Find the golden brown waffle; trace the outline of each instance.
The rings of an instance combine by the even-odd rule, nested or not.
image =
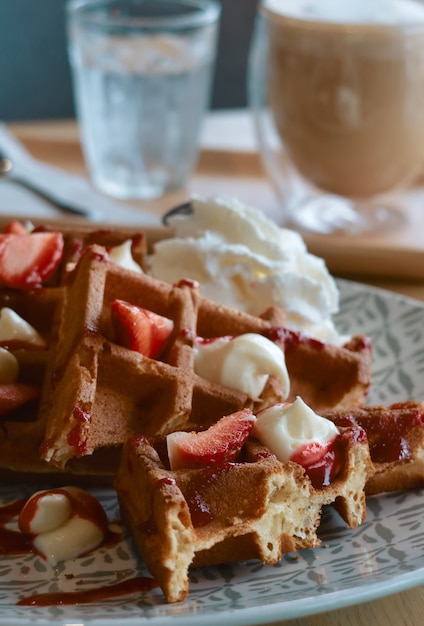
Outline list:
[[[46,342],[46,349],[32,348],[28,345],[12,342],[6,346],[17,358],[19,365],[19,383],[30,384],[44,389],[43,398],[49,398],[51,384],[46,372],[51,369],[51,365],[54,358],[61,320],[67,303],[66,292],[66,283],[70,267],[78,260],[86,246],[94,242],[102,243],[108,250],[131,238],[133,258],[143,267],[146,263],[146,236],[142,233],[121,231],[111,229],[103,230],[61,228],[65,243],[62,259],[58,268],[42,288],[24,289],[16,289],[4,286],[0,287],[0,308],[10,307],[37,330]],[[1,417],[0,440],[0,475],[5,479],[15,479],[36,480],[37,476],[48,474],[50,480],[55,478],[55,469],[40,457],[39,448],[45,436],[45,413],[40,410],[39,401],[34,401]],[[95,475],[96,482],[110,481],[111,472],[110,467],[112,450],[106,455],[100,450],[93,457],[80,459],[71,463],[68,469],[72,475],[77,475],[82,482]],[[40,232],[58,230],[49,226],[39,226],[34,230]],[[56,477],[61,481],[67,479],[61,471]],[[116,467],[117,455],[113,462]]]
[[[356,526],[365,519],[364,485],[371,467],[366,438],[357,437],[358,427],[344,430],[339,474],[328,487],[314,489],[301,466],[295,463],[282,463],[254,439],[248,440],[242,455],[236,462],[217,467],[171,471],[164,451],[165,446],[162,442],[155,447],[143,437],[130,438],[124,445],[119,469],[115,482],[122,515],[150,571],[162,589],[169,603],[182,600],[188,594],[188,572],[190,567],[214,565],[239,560],[258,559],[265,563],[274,563],[281,559],[281,554],[320,544],[316,533],[323,505],[335,504],[349,525]]]
[[[322,414],[326,417],[333,420],[337,426],[345,426],[355,424],[360,425],[367,434],[374,471],[369,477],[366,486],[367,495],[420,487],[424,486],[424,403],[409,401],[385,406],[377,405],[342,411],[332,411]]]
[[[287,331],[281,324],[283,313],[275,309],[260,318],[232,310],[200,297],[198,287],[190,281],[182,281],[176,285],[169,285],[143,274],[136,274],[112,263],[100,246],[89,246],[66,284],[66,301],[61,318],[57,347],[48,372],[49,386],[42,400],[42,416],[46,424],[46,434],[41,457],[63,469],[69,459],[89,455],[101,448],[120,445],[131,435],[155,436],[189,427],[214,423],[224,415],[247,407],[255,409],[281,401],[283,391],[279,382],[273,376],[260,398],[253,398],[242,392],[205,380],[194,373],[194,342],[196,337],[236,336],[247,332],[265,335],[287,349],[289,374],[291,379],[291,398],[302,390],[304,400],[314,408],[343,406],[347,398],[356,404],[364,402],[370,383],[370,347],[366,341],[358,340],[358,345],[338,348]],[[152,359],[116,344],[110,314],[112,301],[121,299],[169,318],[174,321],[174,329],[161,360]],[[323,363],[327,368],[327,378],[323,372]]]

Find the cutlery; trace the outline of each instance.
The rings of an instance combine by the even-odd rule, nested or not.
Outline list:
[[[168,226],[168,222],[169,218],[178,215],[191,215],[193,212],[193,207],[191,201],[187,201],[174,207],[165,213],[162,217],[162,223],[166,226]]]
[[[10,180],[28,189],[53,205],[62,211],[82,216],[88,219],[99,219],[100,216],[97,210],[90,209],[86,206],[80,204],[75,200],[70,201],[66,200],[50,188],[43,184],[42,179],[39,181],[33,176],[28,175],[24,169],[17,167],[11,159],[7,158],[0,153],[0,177]]]

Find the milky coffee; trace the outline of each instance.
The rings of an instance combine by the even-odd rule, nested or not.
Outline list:
[[[399,187],[424,170],[424,3],[414,0],[357,0],[348,3],[343,0],[266,0],[262,10],[269,26],[269,98],[278,131],[293,162],[302,175],[321,189],[353,198],[367,197]]]

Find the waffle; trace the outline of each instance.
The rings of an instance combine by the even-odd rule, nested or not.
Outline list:
[[[147,251],[145,234],[141,233],[112,230],[68,229],[60,227],[64,240],[64,246],[62,258],[57,269],[41,288],[25,289],[16,289],[4,286],[0,287],[0,308],[7,307],[11,308],[36,329],[46,342],[46,349],[32,348],[28,345],[12,342],[6,346],[17,358],[19,365],[19,384],[29,385],[39,389],[42,398],[49,398],[51,387],[48,374],[55,357],[61,320],[67,303],[67,278],[70,271],[86,247],[94,242],[100,243],[109,249],[131,239],[133,259],[143,267],[146,262]],[[35,480],[44,475],[48,475],[49,480],[57,478],[61,482],[76,475],[83,482],[95,475],[97,483],[102,481],[110,483],[110,467],[112,452],[108,451],[106,456],[101,450],[91,458],[84,458],[71,462],[67,473],[59,472],[40,457],[39,448],[44,439],[46,426],[45,415],[41,408],[45,400],[38,399],[2,416],[0,432],[0,474],[4,480],[14,479]],[[37,226],[33,232],[53,231],[57,230],[50,226]],[[116,453],[114,462],[116,466],[118,457]]]
[[[281,325],[285,314],[277,309],[268,310],[263,317],[256,317],[224,307],[200,297],[198,286],[191,281],[182,281],[174,286],[122,268],[109,260],[102,247],[93,245],[86,248],[66,284],[66,305],[63,309],[54,357],[50,362],[47,374],[49,385],[41,401],[41,415],[46,425],[45,436],[41,451],[42,458],[62,470],[71,459],[90,455],[100,449],[122,445],[128,437],[135,435],[156,436],[193,426],[207,426],[225,415],[247,407],[255,410],[282,400],[282,390],[279,381],[272,376],[260,398],[254,398],[244,393],[201,378],[194,373],[194,342],[196,337],[237,336],[244,333],[257,333],[267,336],[287,350],[292,398],[302,390],[304,401],[318,409],[344,406],[345,401],[356,404],[364,402],[370,383],[371,350],[365,338],[347,347],[331,346],[288,331]],[[118,298],[172,319],[174,328],[166,351],[158,361],[116,344],[110,316],[111,303]],[[323,362],[327,368],[327,377],[323,373]]]
[[[164,451],[166,447],[163,442],[152,443],[142,437],[131,438],[124,445],[119,469],[114,483],[118,496],[122,518],[130,530],[148,568],[162,589],[169,603],[183,600],[188,592],[190,567],[207,566],[249,559],[258,559],[264,563],[275,563],[281,559],[282,554],[304,548],[317,546],[320,542],[316,533],[323,505],[334,504],[349,526],[356,526],[364,520],[366,515],[364,487],[371,466],[366,438],[358,435],[359,428],[342,429],[341,442],[340,470],[336,478],[329,486],[315,489],[301,466],[292,462],[282,463],[254,438],[250,439],[236,462],[217,467],[171,471]]]
[[[424,486],[424,404],[411,401],[384,406],[378,405],[352,409],[345,411],[331,411],[323,415],[329,419],[333,419],[337,426],[360,425],[367,434],[372,461],[374,470],[367,480],[366,487],[366,494],[371,495],[387,492],[416,488]]]

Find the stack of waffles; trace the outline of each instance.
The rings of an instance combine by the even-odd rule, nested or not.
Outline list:
[[[45,349],[35,349],[11,343],[6,347],[15,354],[20,366],[19,384],[39,389],[39,394],[21,406],[3,412],[0,434],[0,466],[2,475],[37,480],[42,476],[61,481],[114,482],[123,515],[149,568],[170,602],[184,599],[188,590],[188,567],[257,557],[265,563],[277,562],[282,553],[318,544],[317,530],[323,505],[333,504],[349,526],[357,526],[365,519],[365,491],[376,492],[381,488],[369,482],[375,473],[366,433],[365,404],[371,381],[371,346],[368,337],[356,336],[343,346],[330,345],[285,328],[284,310],[272,307],[257,318],[204,299],[197,284],[187,279],[171,286],[147,275],[147,242],[143,233],[61,230],[63,245],[54,268],[40,284],[14,284],[1,270],[4,255],[0,246],[0,307],[10,307],[35,328],[45,340]],[[332,419],[339,426],[341,446],[337,476],[329,484],[314,486],[301,465],[291,462],[283,463],[252,435],[234,461],[219,467],[171,470],[165,448],[166,435],[178,431],[206,431],[224,416],[247,410],[252,412],[299,396],[315,411]],[[280,380],[272,374],[259,398],[196,375],[194,364],[196,338],[236,337],[248,333],[263,335],[283,350],[290,380],[290,395],[286,399]],[[128,348],[119,341],[112,317],[113,302],[120,300],[172,321],[172,329],[159,358]],[[125,268],[112,260],[111,249],[129,241],[140,272]],[[46,227],[15,236],[29,239],[37,233],[54,232]],[[410,404],[404,412],[422,415],[422,407]],[[380,466],[381,474],[389,468]]]

